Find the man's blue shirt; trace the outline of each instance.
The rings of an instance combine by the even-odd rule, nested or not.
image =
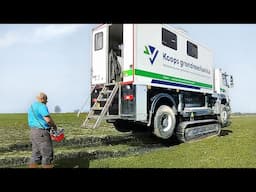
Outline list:
[[[28,123],[30,128],[40,128],[45,129],[49,128],[49,126],[45,120],[44,121],[44,117],[50,115],[47,106],[43,103],[39,102],[35,102],[29,107],[28,112]],[[33,111],[32,109],[33,106]]]

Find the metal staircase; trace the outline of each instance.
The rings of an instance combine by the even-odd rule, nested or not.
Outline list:
[[[105,84],[98,96],[97,100],[91,108],[91,109],[81,127],[92,128],[94,128],[93,129],[98,127],[103,119],[110,119],[119,118],[119,114],[117,115],[110,115],[109,112],[109,108],[111,105],[116,94],[119,89],[119,83],[111,83],[109,84]]]

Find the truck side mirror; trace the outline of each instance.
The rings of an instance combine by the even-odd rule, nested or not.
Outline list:
[[[230,87],[232,88],[234,85],[233,76],[231,74],[230,79]]]

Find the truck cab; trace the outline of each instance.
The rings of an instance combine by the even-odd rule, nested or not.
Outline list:
[[[216,112],[216,113],[221,115],[219,116],[221,123],[222,127],[224,127],[230,124],[229,117],[230,119],[231,111],[231,102],[229,94],[229,89],[233,87],[234,83],[233,80],[233,76],[228,74],[227,73],[222,71],[222,69],[218,68],[215,69],[214,79],[215,83],[214,84],[214,91],[217,95],[217,100],[218,106]]]

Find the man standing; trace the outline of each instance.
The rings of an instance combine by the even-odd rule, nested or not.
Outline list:
[[[47,101],[47,96],[46,94],[41,92],[37,97],[37,101],[35,102],[29,107],[28,112],[28,122],[29,126],[31,129],[30,137],[32,144],[32,153],[31,160],[29,166],[31,168],[37,168],[39,164],[41,164],[43,168],[53,168],[53,146],[52,141],[50,135],[50,127],[57,131],[57,127],[50,115],[50,114],[46,105]]]

